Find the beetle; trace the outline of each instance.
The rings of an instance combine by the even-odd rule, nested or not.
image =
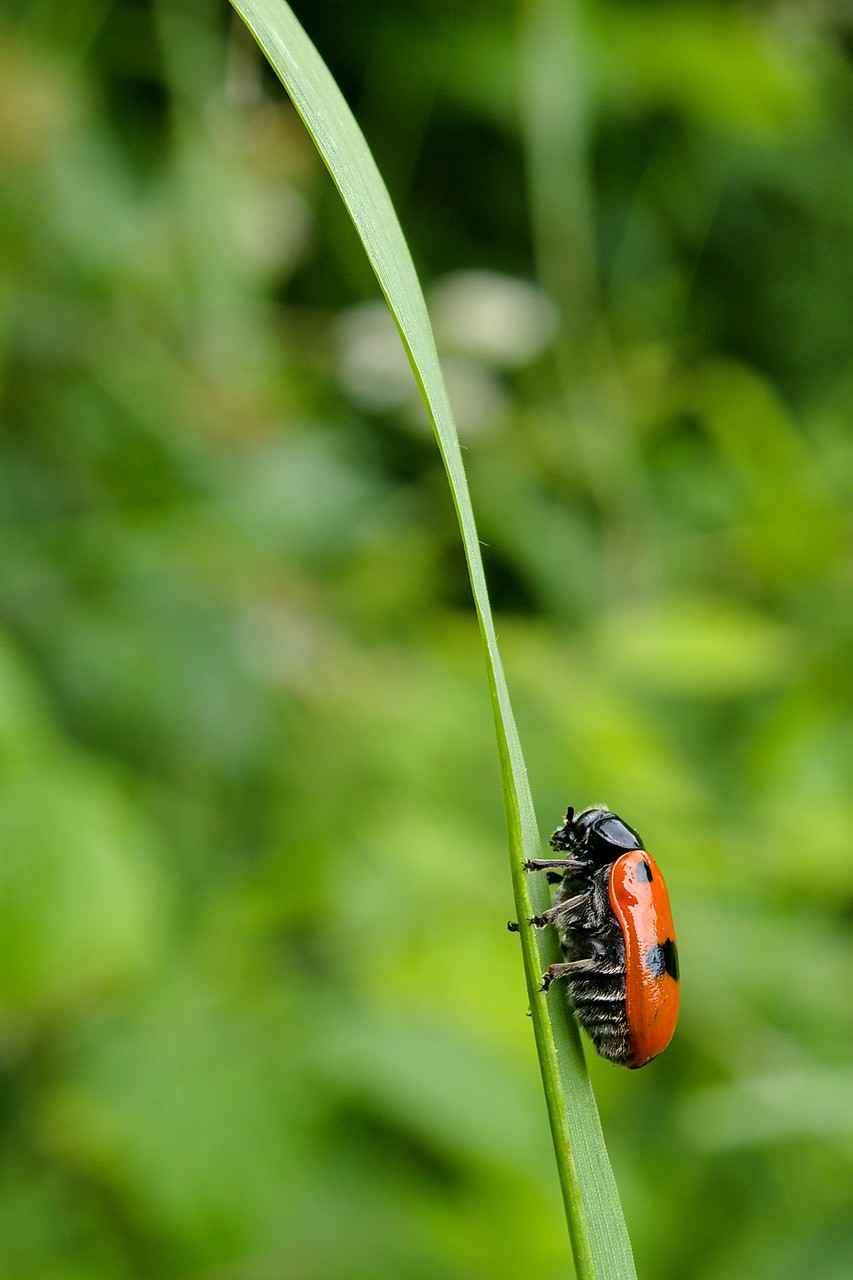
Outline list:
[[[673,1036],[678,1014],[680,992],[678,954],[668,893],[662,874],[636,831],[605,806],[591,806],[576,815],[571,807],[551,839],[551,848],[565,856],[549,860],[530,860],[524,865],[527,871],[545,870],[556,887],[552,907],[529,922],[537,928],[555,925],[567,960],[550,966],[543,976],[543,991],[556,980],[565,979],[576,1015],[602,1057],[634,1069],[647,1065],[665,1049]]]

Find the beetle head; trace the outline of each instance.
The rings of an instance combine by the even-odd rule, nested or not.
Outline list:
[[[604,806],[591,806],[575,816],[573,810],[568,811],[564,825],[555,835],[554,842],[556,847],[574,850],[579,858],[589,861],[596,868],[610,863],[627,851],[644,848],[639,835],[620,818]]]

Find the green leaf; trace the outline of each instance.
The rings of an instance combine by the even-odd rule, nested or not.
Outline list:
[[[368,147],[333,78],[284,0],[232,0],[290,95],[334,181],[358,233],[396,323],[432,421],[457,512],[483,641],[494,712],[509,841],[513,888],[519,921],[547,907],[547,892],[542,875],[527,877],[524,860],[539,855],[540,843],[527,776],[497,644],[476,529],[460,448],[421,287],[391,201]],[[558,958],[556,940],[522,926],[520,937],[534,1030],[577,1274],[583,1280],[621,1280],[635,1276],[630,1246],[577,1031],[558,983],[545,995],[540,991],[542,968]]]

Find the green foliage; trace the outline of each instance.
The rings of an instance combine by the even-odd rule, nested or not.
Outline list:
[[[433,445],[365,306],[376,291],[305,132],[222,4],[199,0],[153,7],[116,4],[7,5],[0,29],[0,385],[2,397],[0,606],[0,997],[0,1274],[33,1280],[239,1275],[431,1280],[566,1275],[565,1242],[514,939],[486,693],[452,510]],[[354,106],[408,231],[429,300],[474,298],[473,267],[506,305],[505,277],[539,282],[558,321],[554,365],[541,337],[516,358],[438,327],[541,828],[551,831],[566,804],[605,799],[640,829],[668,874],[684,964],[683,1022],[666,1056],[637,1074],[589,1063],[641,1273],[665,1280],[847,1278],[853,1256],[850,1206],[853,748],[851,721],[849,334],[853,293],[849,31],[839,9],[763,8],[734,20],[730,6],[587,4],[575,45],[577,95],[565,94],[549,6],[529,8],[522,31],[504,6],[360,6],[326,0],[298,11]],[[374,392],[347,377],[354,331]]]

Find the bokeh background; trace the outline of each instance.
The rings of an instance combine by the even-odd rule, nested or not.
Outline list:
[[[3,0],[0,39],[0,1275],[11,1280],[559,1280],[571,1275],[517,948],[504,923],[512,912],[490,706],[451,501],[414,387],[353,231],[298,119],[221,0]],[[853,18],[845,0],[681,3],[315,0],[295,7],[353,104],[393,195],[426,285],[464,445],[505,659],[544,834],[568,805],[605,800],[639,829],[666,870],[679,927],[684,983],[682,1024],[666,1056],[639,1074],[590,1063],[641,1275],[656,1280],[847,1280],[853,1271],[853,839]]]

